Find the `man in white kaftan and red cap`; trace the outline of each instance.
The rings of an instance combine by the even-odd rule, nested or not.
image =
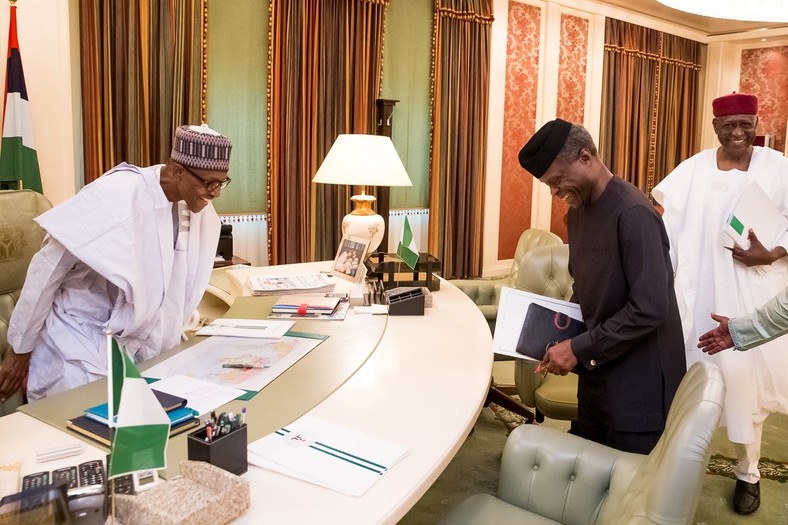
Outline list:
[[[663,218],[671,243],[671,257],[676,274],[675,289],[683,324],[687,366],[701,359],[709,359],[719,365],[725,376],[727,388],[723,421],[738,456],[738,464],[734,471],[737,479],[734,495],[734,510],[740,514],[751,514],[760,504],[760,474],[758,470],[763,422],[770,412],[788,413],[788,353],[785,349],[786,340],[775,340],[764,345],[759,352],[724,352],[711,356],[704,355],[698,347],[698,337],[717,326],[710,314],[714,312],[727,317],[742,316],[763,304],[788,285],[787,251],[788,232],[778,239],[758,239],[759,231],[749,234],[750,247],[746,250],[736,247],[723,231],[726,218],[734,209],[744,189],[751,183],[758,184],[784,214],[788,213],[788,159],[775,150],[753,146],[758,122],[758,105],[756,96],[734,93],[713,100],[713,125],[721,146],[700,152],[682,163],[653,190],[653,196],[664,208]]]
[[[107,374],[106,329],[110,330],[138,363],[178,344],[206,288],[216,252],[220,228],[219,218],[211,202],[230,181],[228,176],[231,141],[204,124],[200,126],[180,126],[176,131],[168,163],[144,168],[121,163],[69,199],[35,219],[48,233],[41,250],[32,259],[22,293],[9,324],[8,339],[10,347],[0,371],[0,396],[4,397],[18,390],[27,374],[27,394],[33,400],[80,386]]]

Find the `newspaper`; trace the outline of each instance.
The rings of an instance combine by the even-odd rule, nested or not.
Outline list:
[[[332,292],[335,286],[335,282],[325,273],[310,274],[286,276],[248,276],[247,283],[253,296],[258,296],[275,295],[287,293],[312,292]]]

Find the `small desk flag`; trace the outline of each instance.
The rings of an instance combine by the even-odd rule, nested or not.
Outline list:
[[[396,251],[397,255],[413,270],[416,266],[419,259],[419,252],[417,248],[407,216],[405,218],[401,238]]]
[[[108,334],[108,344],[111,348],[109,360],[110,373],[109,412],[108,422],[113,422],[113,415],[117,414],[117,424],[112,441],[108,473],[109,478],[140,471],[161,469],[167,467],[165,454],[170,428],[170,420],[167,414],[127,353],[119,347],[118,343]]]
[[[37,157],[33,137],[32,122],[17,35],[16,6],[12,5],[10,9],[10,20],[3,118],[2,148],[0,152],[0,182],[14,182],[12,189],[16,189],[16,185],[21,179],[23,188],[43,193]]]

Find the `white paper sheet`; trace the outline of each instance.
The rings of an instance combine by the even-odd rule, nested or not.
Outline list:
[[[383,475],[408,453],[408,447],[309,415],[305,415],[287,426],[248,445],[248,457],[251,464],[278,472],[352,496],[361,496]]]
[[[196,332],[196,335],[205,336],[219,336],[276,339],[280,339],[295,323],[294,321],[284,320],[273,321],[271,320],[258,320],[223,318],[218,318]]]
[[[583,317],[578,304],[535,294],[503,286],[499,303],[493,342],[494,353],[522,359],[534,360],[532,358],[516,352],[516,348],[528,308],[531,303],[535,303],[558,312],[563,313],[572,318],[583,321]]]
[[[183,375],[176,375],[157,381],[151,385],[157,390],[187,399],[188,406],[202,415],[206,414],[246,393],[244,390],[218,385]]]

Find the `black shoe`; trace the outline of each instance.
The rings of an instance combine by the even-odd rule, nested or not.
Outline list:
[[[760,485],[759,481],[755,483],[749,483],[742,480],[737,480],[734,495],[734,509],[738,514],[747,515],[752,513],[757,510],[760,504]]]

